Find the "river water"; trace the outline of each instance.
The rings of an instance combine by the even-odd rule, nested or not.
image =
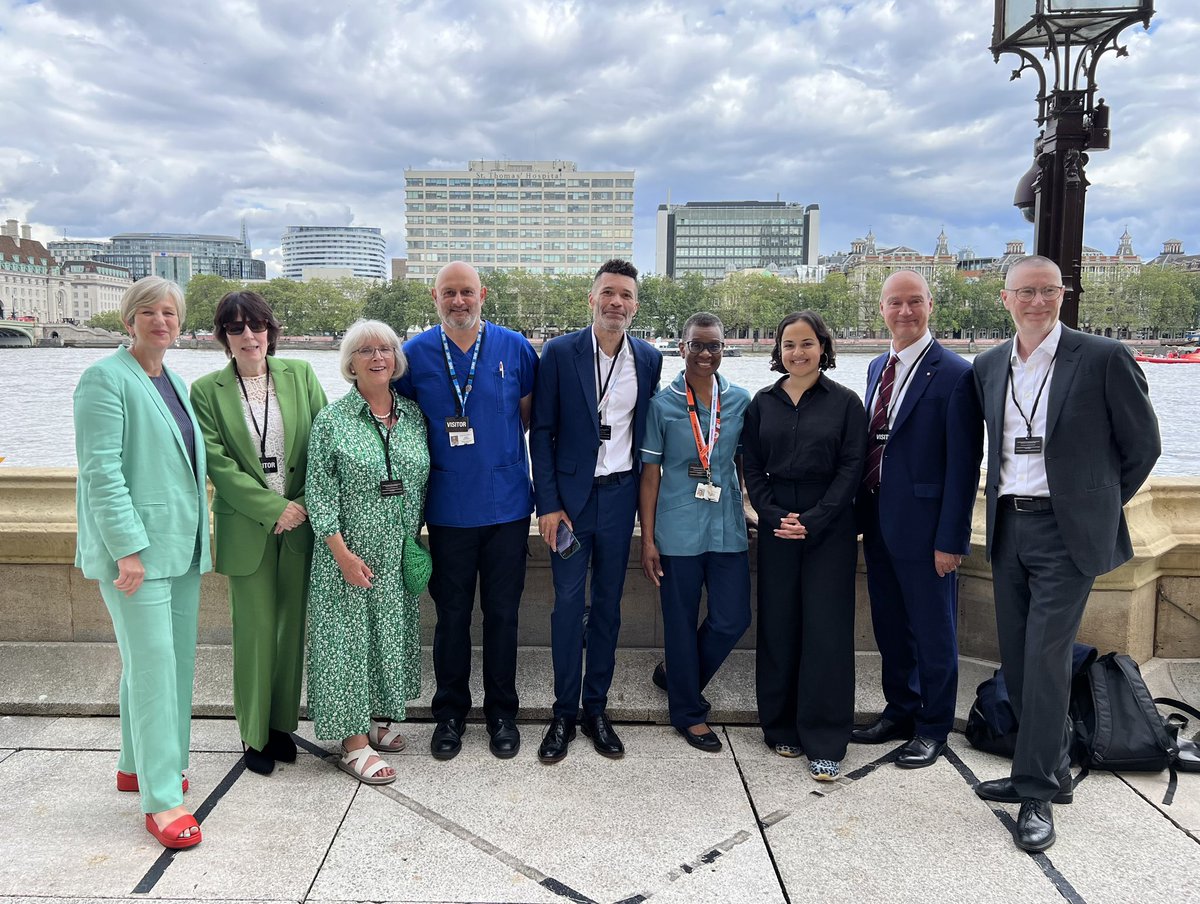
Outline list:
[[[6,459],[0,467],[75,467],[72,394],[80,374],[94,361],[114,353],[111,349],[4,349],[0,349],[0,458]],[[1144,368],[1161,425],[1163,452],[1154,474],[1178,476],[1200,476],[1200,420],[1197,416],[1197,399],[1200,394],[1200,366],[1144,364]],[[188,382],[223,366],[226,360],[223,351],[174,349],[167,354],[166,365]],[[725,359],[721,371],[734,382],[752,391],[773,382],[777,375],[770,373],[767,355],[757,354]],[[341,397],[349,387],[339,374],[336,351],[287,350],[280,356],[300,358],[311,363],[330,400]],[[843,353],[829,376],[855,390],[861,397],[865,387],[867,365],[874,355]],[[664,360],[663,378],[666,383],[683,366],[677,357]]]

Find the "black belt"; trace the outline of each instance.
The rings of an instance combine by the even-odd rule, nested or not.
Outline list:
[[[633,474],[632,470],[625,471],[594,477],[593,482],[594,486],[604,486],[618,483],[623,479]]]
[[[1042,513],[1052,511],[1052,503],[1050,497],[1037,497],[1010,495],[1006,495],[998,497],[998,502],[1001,508],[1022,513]]]

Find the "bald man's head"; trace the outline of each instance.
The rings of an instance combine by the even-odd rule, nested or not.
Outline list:
[[[486,288],[482,287],[479,275],[475,268],[469,264],[460,261],[448,264],[439,271],[432,293],[439,316],[444,327],[454,330],[469,330],[478,326],[483,301],[486,297]]]
[[[901,270],[893,273],[883,283],[880,299],[880,310],[885,323],[892,336],[894,349],[900,351],[918,341],[926,334],[932,310],[931,293],[927,282],[921,274],[910,270]]]

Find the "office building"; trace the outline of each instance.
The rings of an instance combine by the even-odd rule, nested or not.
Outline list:
[[[160,233],[124,233],[113,236],[109,242],[66,240],[49,242],[49,250],[59,260],[95,260],[125,268],[135,281],[151,274],[170,279],[185,287],[192,275],[213,275],[232,280],[261,280],[266,278],[265,262],[254,258],[243,233],[243,238],[219,235]]]
[[[60,264],[60,274],[69,281],[70,291],[61,317],[80,323],[85,323],[98,314],[106,312],[119,312],[121,300],[125,292],[133,283],[130,272],[125,268],[95,260],[67,261]]]
[[[633,252],[634,170],[582,171],[571,161],[478,161],[470,161],[466,170],[406,170],[406,229],[408,278],[432,283],[438,270],[450,261],[466,261],[482,272],[521,269],[540,274],[593,274],[604,261],[613,258],[631,259]]]
[[[722,280],[728,272],[769,267],[784,268],[818,265],[818,249],[820,210],[817,204],[804,205],[780,201],[694,201],[681,205],[663,204],[658,207],[656,235],[656,272],[677,279],[696,272],[709,284]]]
[[[0,309],[7,318],[31,318],[39,322],[57,322],[72,320],[81,323],[106,310],[119,310],[120,298],[133,281],[127,269],[97,261],[76,261],[60,262],[42,243],[32,239],[30,226],[9,218],[0,228]]]
[[[387,279],[386,244],[381,228],[348,226],[288,226],[281,239],[284,278],[300,281],[309,278],[327,278],[331,272],[365,279],[382,280]]]

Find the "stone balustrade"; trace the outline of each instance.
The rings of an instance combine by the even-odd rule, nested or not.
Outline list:
[[[1135,552],[1134,560],[1096,581],[1079,637],[1103,650],[1125,650],[1140,662],[1153,658],[1200,658],[1200,478],[1153,478],[1128,505],[1127,514]],[[95,585],[75,569],[75,469],[0,468],[0,641],[112,641],[111,624]],[[965,560],[960,573],[959,636],[962,655],[998,660],[990,568],[978,552]],[[662,646],[662,625],[655,589],[641,576],[635,536],[623,604],[622,645],[630,648]],[[549,646],[553,592],[547,551],[531,529],[529,568],[521,615],[521,645]],[[199,641],[210,644],[229,643],[231,632],[224,577],[212,573],[203,579]],[[863,569],[860,558],[856,605],[856,647],[861,650],[874,649]],[[981,495],[975,508],[974,548],[982,549],[984,506]],[[433,605],[422,606],[424,639],[431,643]],[[742,641],[742,647],[753,647],[753,627]]]

